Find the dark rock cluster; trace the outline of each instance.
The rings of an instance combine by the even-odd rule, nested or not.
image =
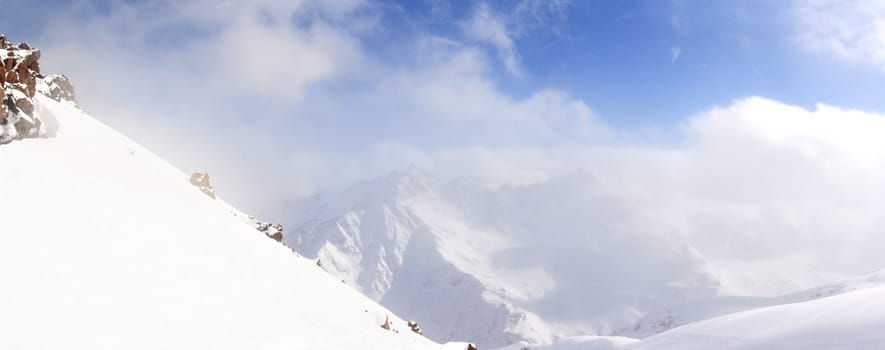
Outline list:
[[[423,331],[420,327],[416,321],[408,321],[407,325],[413,332],[419,334],[419,335],[423,335]]]
[[[277,241],[278,242],[282,242],[283,236],[283,226],[280,224],[274,224],[262,222],[256,222],[256,229],[261,232],[262,232],[267,236]]]

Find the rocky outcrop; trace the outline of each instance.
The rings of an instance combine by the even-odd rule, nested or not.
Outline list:
[[[213,199],[217,198],[216,197],[214,189],[210,182],[208,173],[195,172],[190,176],[189,182],[196,187],[205,194]]]
[[[419,335],[423,335],[423,331],[420,327],[416,321],[408,321],[407,325],[413,332],[419,334]]]
[[[53,74],[48,76],[44,79],[45,85],[45,91],[40,91],[40,92],[57,101],[67,101],[77,105],[74,87],[66,76],[58,74]]]
[[[44,118],[39,112],[35,99],[38,94],[42,94],[60,102],[65,101],[76,105],[74,89],[67,78],[62,75],[52,75],[46,76],[41,73],[39,63],[41,51],[33,48],[25,42],[15,45],[4,35],[0,35],[0,91],[0,144],[4,144],[14,140],[29,137],[40,137],[53,136],[54,128],[47,128]]]
[[[280,224],[274,224],[262,222],[256,222],[256,228],[258,231],[263,232],[266,236],[275,240],[278,242],[282,242],[283,236],[283,226]]]

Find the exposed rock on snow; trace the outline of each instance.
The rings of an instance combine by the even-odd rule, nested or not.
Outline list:
[[[53,74],[44,78],[45,85],[40,85],[46,89],[37,91],[57,101],[68,101],[77,106],[74,87],[66,76],[58,74]]]
[[[52,98],[57,101],[64,101],[76,105],[73,87],[65,76],[59,75],[44,76],[40,71],[39,62],[41,52],[25,43],[13,45],[5,35],[0,35],[0,89],[3,93],[0,97],[0,144],[27,137],[38,137],[53,136],[58,124],[48,116],[41,113],[36,107],[35,96],[39,93]]]
[[[283,226],[280,224],[274,224],[256,221],[256,229],[261,232],[265,233],[268,237],[273,239],[278,242],[282,242],[283,236]]]
[[[214,199],[216,198],[214,187],[210,184],[208,173],[194,172],[190,177],[189,182],[193,185],[197,187],[201,191],[208,196]]]
[[[389,318],[385,318],[385,322],[380,327],[386,330],[391,330],[391,328]]]
[[[423,332],[417,322],[413,321],[408,321],[407,325],[409,326],[412,331],[420,335],[423,335]]]

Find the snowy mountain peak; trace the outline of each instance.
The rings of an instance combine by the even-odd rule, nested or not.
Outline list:
[[[64,75],[43,75],[40,70],[39,62],[41,51],[31,47],[26,43],[13,44],[6,35],[0,35],[0,88],[2,92],[0,99],[0,144],[8,143],[13,140],[28,137],[38,137],[53,136],[59,124],[51,116],[47,115],[39,108],[35,100],[36,94],[41,94],[60,102],[65,101],[76,105],[75,96],[73,87]]]
[[[481,347],[503,346],[518,341],[541,343],[560,337],[587,334],[608,334],[633,324],[644,314],[659,306],[683,301],[689,297],[714,295],[720,285],[703,260],[685,242],[624,229],[622,223],[599,220],[606,212],[634,215],[619,208],[590,205],[616,192],[589,171],[580,171],[535,184],[516,187],[495,187],[476,179],[437,180],[412,166],[375,180],[361,182],[342,191],[323,194],[296,206],[283,242],[306,256],[322,260],[323,268],[399,314],[420,321],[425,335],[440,342],[455,339],[477,342]]]
[[[426,190],[436,184],[435,178],[429,173],[412,164],[403,169],[398,169],[387,176],[386,180],[388,184],[393,186],[392,188],[398,195],[413,195]]]

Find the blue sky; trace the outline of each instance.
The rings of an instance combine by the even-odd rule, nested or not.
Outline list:
[[[538,159],[566,158],[561,149],[579,147],[677,147],[687,141],[685,125],[715,106],[727,107],[745,97],[758,96],[811,110],[819,103],[874,113],[885,112],[885,29],[885,5],[882,1],[848,2],[826,0],[762,1],[614,1],[522,0],[500,1],[265,0],[255,1],[50,1],[0,0],[8,10],[0,14],[1,30],[17,41],[29,41],[44,50],[43,69],[71,76],[87,112],[151,148],[184,170],[206,169],[246,207],[260,211],[264,202],[282,201],[382,174],[411,163],[453,175],[502,177],[543,172],[526,154],[546,154]]]
[[[561,8],[551,10],[513,36],[523,74],[515,78],[500,66],[495,71],[495,79],[500,82],[502,89],[515,96],[525,95],[540,87],[553,87],[565,90],[586,101],[592,101],[593,109],[610,124],[626,127],[651,124],[665,127],[714,104],[726,104],[738,97],[759,95],[808,107],[820,102],[882,112],[884,103],[879,93],[885,85],[880,67],[856,65],[804,50],[795,39],[801,27],[796,24],[790,2],[736,1],[582,1],[578,2],[561,2]],[[435,14],[431,2],[417,1],[399,5],[403,12],[392,11],[384,21],[392,30],[407,28],[446,37],[464,38],[459,23],[470,18],[478,5],[472,1],[455,1],[442,13]],[[504,16],[511,14],[519,1],[492,1],[487,3],[492,10]],[[390,39],[386,34],[375,39],[383,43]],[[400,13],[405,13],[407,23],[401,23]]]

